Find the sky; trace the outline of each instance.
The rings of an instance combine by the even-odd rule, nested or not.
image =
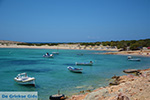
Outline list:
[[[88,42],[107,41],[128,40],[132,40],[145,39],[150,38],[150,0],[0,0],[0,40],[5,40],[25,42]]]

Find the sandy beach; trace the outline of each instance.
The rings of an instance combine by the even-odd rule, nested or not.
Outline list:
[[[149,96],[150,90],[150,69],[146,69],[144,70],[139,70],[138,69],[139,73],[138,75],[130,74],[122,76],[117,76],[113,77],[113,81],[117,82],[118,85],[113,85],[105,87],[101,87],[91,92],[78,95],[74,95],[70,98],[67,100],[150,100],[150,94]]]
[[[1,45],[0,48],[25,48],[38,49],[70,49],[65,47],[51,46],[46,46],[48,45],[42,46],[33,46],[19,45],[11,45],[5,46],[7,45]]]
[[[118,49],[114,49],[108,48],[110,49],[104,48],[103,49],[92,47],[86,47],[86,48],[83,46],[80,47],[76,46],[75,46],[70,45],[72,46],[68,45],[61,46],[63,45],[53,46],[44,45],[42,46],[33,46],[19,45],[0,45],[0,48],[25,48],[38,49],[66,49],[70,50],[68,49],[75,50],[92,50],[105,51],[118,51]]]
[[[113,52],[101,53],[103,54],[107,54],[120,55],[130,55],[143,56],[150,56],[150,50],[139,50],[135,51],[123,51],[117,52]]]
[[[61,46],[63,45],[58,46],[60,45],[56,46],[50,46],[46,45],[40,46],[33,46],[19,45],[0,45],[0,48],[24,48],[39,49],[66,49],[71,50],[69,49],[74,50],[90,50],[105,51],[109,51],[111,52],[101,53],[95,53],[98,54],[105,54],[120,55],[129,55],[144,56],[150,56],[150,50],[143,50],[129,51],[119,51],[119,49],[114,49],[110,48],[108,49],[104,48],[102,49],[93,47],[87,48],[89,47],[84,48],[86,47],[79,47],[67,45]]]

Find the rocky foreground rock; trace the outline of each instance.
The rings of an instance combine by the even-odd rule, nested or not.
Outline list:
[[[141,74],[135,75],[129,74],[125,76],[116,77],[115,80],[116,81],[120,84],[118,85],[113,85],[105,87],[102,87],[91,92],[92,93],[87,93],[79,95],[74,95],[68,100],[150,100],[150,69],[145,69],[147,70],[139,70],[139,73]],[[116,79],[117,77],[117,81]]]

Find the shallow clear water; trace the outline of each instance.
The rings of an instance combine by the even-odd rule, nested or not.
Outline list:
[[[109,82],[108,82],[110,78],[114,75],[121,75],[125,74],[121,71],[129,68],[142,69],[149,68],[150,66],[150,58],[148,57],[140,57],[140,56],[137,58],[141,58],[141,62],[128,61],[127,56],[119,55],[110,55],[94,54],[99,52],[100,53],[105,51],[99,51],[77,50],[59,50],[60,55],[55,55],[54,58],[43,58],[42,56],[47,52],[51,53],[52,52],[56,51],[57,50],[41,49],[0,49],[0,91],[38,91],[39,96],[39,100],[48,100],[50,95],[55,94],[56,94],[59,89],[63,94],[70,95],[77,93],[83,90],[95,89],[95,88],[108,85]],[[28,75],[36,78],[36,87],[18,85],[14,80],[14,77],[18,74],[23,72],[27,72]],[[67,68],[69,66],[74,66],[79,68],[83,68],[83,74],[69,72]],[[75,62],[86,62],[89,61],[94,61],[94,65],[92,66],[75,66]],[[83,56],[79,55],[76,55],[79,53],[83,53]]]

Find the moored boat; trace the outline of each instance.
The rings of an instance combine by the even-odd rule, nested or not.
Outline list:
[[[47,54],[43,55],[43,57],[48,58],[53,58],[55,56],[53,54],[45,53]]]
[[[133,59],[127,59],[130,61],[141,61],[141,59],[137,58]]]
[[[92,66],[93,64],[93,62],[91,61],[89,62],[85,62],[81,63],[77,62],[74,64],[79,65],[88,66]]]
[[[58,55],[60,53],[58,52],[52,52],[52,54],[54,54]]]
[[[49,100],[65,100],[65,95],[61,94],[60,95],[56,94],[58,95],[51,95],[49,98]]]
[[[140,73],[140,70],[134,69],[127,69],[122,71],[125,73]]]
[[[57,47],[57,52],[52,52],[52,54],[57,55],[59,55],[58,49]]]
[[[54,95],[51,95],[49,98],[49,100],[65,100],[65,95],[64,94],[60,94],[60,91],[58,89],[58,94]]]
[[[130,56],[129,56],[126,58],[130,61],[140,61],[142,60],[138,58],[134,58]]]
[[[67,67],[69,71],[77,73],[82,73],[82,69],[80,68],[75,68],[73,67],[69,66]]]
[[[18,84],[27,85],[31,85],[35,86],[35,78],[33,77],[29,77],[28,78],[27,73],[21,73],[17,75],[14,79]]]

